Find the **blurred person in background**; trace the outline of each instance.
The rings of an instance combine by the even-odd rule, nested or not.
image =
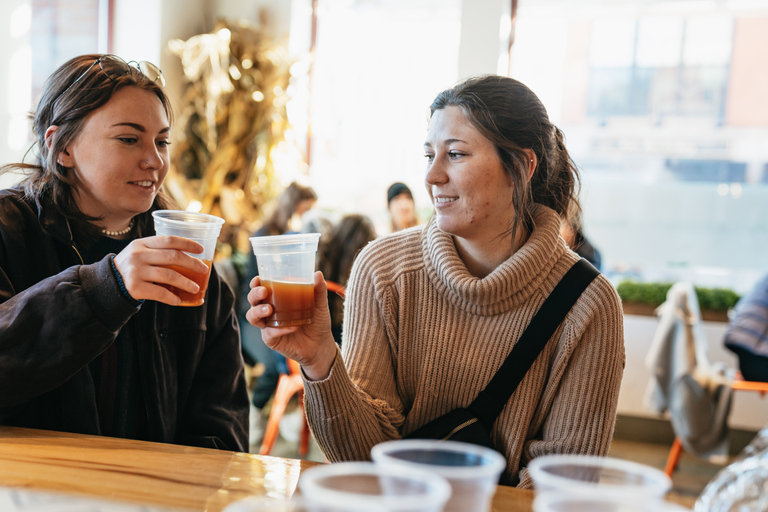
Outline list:
[[[601,256],[599,250],[584,236],[581,210],[576,208],[572,208],[572,212],[562,219],[560,232],[567,246],[577,254],[591,263],[596,269],[601,270]]]
[[[387,192],[388,210],[390,215],[392,232],[396,232],[405,229],[416,226],[420,223],[416,214],[415,203],[411,190],[408,186],[400,182],[396,182],[389,187]]]
[[[256,255],[250,251],[241,285],[240,317],[239,317],[243,350],[247,358],[254,363],[260,363],[264,371],[256,377],[252,393],[250,419],[250,452],[258,452],[266,423],[266,416],[262,411],[276,391],[280,374],[288,372],[285,358],[265,345],[262,339],[260,330],[255,328],[245,320],[245,314],[248,309],[247,297],[250,280],[259,273]],[[311,188],[292,181],[277,199],[271,212],[262,225],[252,236],[255,237],[280,235],[301,231],[301,218],[315,206],[318,194]]]
[[[346,287],[351,271],[353,263],[358,254],[366,245],[377,237],[373,223],[367,216],[356,214],[349,214],[342,217],[331,233],[328,241],[324,243],[318,268],[323,274],[325,280]],[[343,318],[343,298],[336,293],[328,291],[328,300],[331,317],[331,329],[337,344],[341,345]]]
[[[48,78],[32,122],[37,152],[35,163],[7,165],[1,171],[22,170],[27,176],[17,187],[0,191],[0,424],[240,451],[248,448],[248,395],[232,291],[212,269],[203,306],[177,307],[181,300],[162,283],[195,294],[200,286],[167,265],[207,274],[205,263],[185,253],[201,253],[201,245],[183,237],[154,236],[153,210],[177,208],[161,188],[169,169],[169,144],[172,116],[171,103],[162,88],[162,72],[149,62],[127,63],[115,55],[84,55],[69,60]]]
[[[560,235],[560,220],[577,200],[578,171],[564,144],[564,134],[552,124],[542,103],[526,85],[505,76],[485,76],[470,79],[439,94],[433,103],[424,149],[426,160],[425,184],[435,211],[428,225],[383,236],[366,246],[355,261],[347,287],[341,349],[333,338],[325,284],[320,272],[315,274],[315,310],[312,324],[280,328],[267,327],[264,320],[273,310],[265,301],[268,292],[257,276],[250,285],[248,321],[262,330],[266,344],[298,362],[302,367],[308,423],[329,461],[368,460],[373,445],[406,436],[449,411],[468,406],[495,375],[545,299],[580,258],[567,248]],[[492,444],[508,461],[500,482],[529,489],[534,484],[525,466],[536,456],[565,453],[606,456],[612,439],[625,357],[621,301],[607,278],[599,275],[583,291],[488,430]]]
[[[729,320],[729,324],[724,341],[724,345],[738,356],[740,370],[744,379],[748,381],[768,382],[768,275],[766,275],[744,296],[739,300],[735,308],[733,317]]]

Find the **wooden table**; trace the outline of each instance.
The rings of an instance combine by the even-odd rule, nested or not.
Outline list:
[[[294,493],[301,471],[318,463],[291,459],[139,441],[11,427],[0,427],[0,486],[62,492],[85,496],[154,506],[210,512],[218,512],[231,502],[253,494],[286,499]],[[492,512],[532,512],[533,492],[499,486],[493,500]]]

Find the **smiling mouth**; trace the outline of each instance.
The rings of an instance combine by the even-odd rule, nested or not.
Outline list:
[[[145,180],[147,181],[130,182],[130,183],[141,187],[148,188],[152,187],[155,183],[153,181]]]
[[[440,204],[444,204],[452,202],[458,199],[459,198],[452,197],[454,198],[446,197],[435,197],[435,202]]]

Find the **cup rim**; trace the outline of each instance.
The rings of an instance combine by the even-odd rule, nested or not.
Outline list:
[[[668,492],[672,484],[671,479],[661,470],[648,465],[622,459],[592,455],[568,454],[553,454],[536,457],[529,462],[527,467],[535,486],[545,486],[560,489],[567,488],[578,491],[593,491],[596,484],[576,480],[566,477],[553,474],[546,469],[549,465],[565,464],[589,467],[589,466],[614,469],[648,477],[649,482],[643,485],[606,483],[601,485],[601,493],[617,492],[639,494],[654,494],[662,497]]]
[[[597,493],[583,494],[585,493],[572,493],[556,490],[537,493],[534,499],[534,508],[540,508],[563,502],[567,503],[571,500],[582,501],[586,502],[609,503],[628,504],[638,503],[636,497],[622,494],[612,493],[607,494]],[[685,512],[690,510],[672,502],[665,501],[662,497],[658,497],[653,504],[653,510],[657,510],[661,512]],[[640,510],[650,510],[650,508],[641,508]]]
[[[483,477],[492,476],[496,479],[505,470],[507,462],[505,457],[493,449],[468,443],[448,440],[444,441],[419,439],[398,439],[377,444],[371,450],[371,456],[376,463],[392,465],[405,465],[416,468],[427,468],[447,478],[455,480],[473,480]],[[468,474],[466,466],[452,466],[429,464],[410,461],[397,458],[390,455],[390,450],[419,449],[436,449],[458,453],[470,453],[489,460],[489,464],[472,468],[473,472]]]
[[[317,242],[322,234],[318,233],[294,233],[296,234],[274,235],[252,237],[248,238],[253,246],[271,246],[296,243],[308,243]]]
[[[424,506],[437,506],[447,503],[451,493],[451,488],[446,479],[436,473],[415,467],[413,473],[426,482],[434,489],[433,493],[422,495],[401,495],[397,496],[377,495],[358,495],[321,487],[316,481],[321,478],[339,476],[359,476],[363,475],[380,476],[407,477],[402,470],[369,462],[338,462],[329,464],[314,466],[301,472],[298,484],[304,498],[314,503],[322,505],[336,505],[343,504],[344,509],[352,510],[369,509],[372,503],[378,503],[386,509],[394,512]]]
[[[197,223],[193,222],[180,220],[166,217],[165,214],[180,214],[200,217],[205,220],[196,224],[213,225],[214,225],[219,227],[225,223],[224,219],[220,217],[199,212],[193,212],[182,210],[166,210],[156,210],[152,212],[153,219],[169,223],[170,225],[186,227]]]

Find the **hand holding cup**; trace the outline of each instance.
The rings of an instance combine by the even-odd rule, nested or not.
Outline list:
[[[181,293],[193,295],[202,291],[198,280],[207,279],[211,266],[186,253],[201,253],[203,249],[200,244],[188,239],[172,236],[153,236],[134,240],[114,258],[114,264],[122,278],[127,291],[135,300],[152,300],[175,306],[182,302]],[[177,294],[170,291],[177,290]]]
[[[313,277],[314,305],[312,312],[312,323],[282,327],[272,327],[268,325],[273,317],[274,305],[269,301],[271,290],[263,286],[259,276],[254,277],[250,284],[251,288],[247,298],[252,307],[246,314],[246,319],[253,325],[262,329],[262,337],[268,347],[299,363],[310,380],[323,380],[328,376],[337,352],[337,347],[331,332],[331,323],[327,297],[327,287],[321,272],[315,272]]]
[[[171,262],[167,263],[170,269],[195,282],[198,286],[197,292],[189,293],[187,289],[181,289],[169,283],[167,287],[172,294],[177,296],[182,300],[176,305],[185,306],[198,306],[203,304],[205,295],[208,285],[211,268],[221,227],[225,223],[222,218],[207,214],[177,210],[157,210],[152,213],[157,235],[164,235],[168,237],[182,237],[193,241],[202,246],[202,251],[196,251],[187,255],[200,259],[207,267],[207,271],[188,273],[189,267],[180,266]]]
[[[134,240],[114,258],[114,262],[128,292],[136,300],[153,300],[174,306],[198,306],[203,304],[208,285],[217,240],[224,220],[218,217],[200,213],[177,210],[157,210],[152,213],[157,236]]]

